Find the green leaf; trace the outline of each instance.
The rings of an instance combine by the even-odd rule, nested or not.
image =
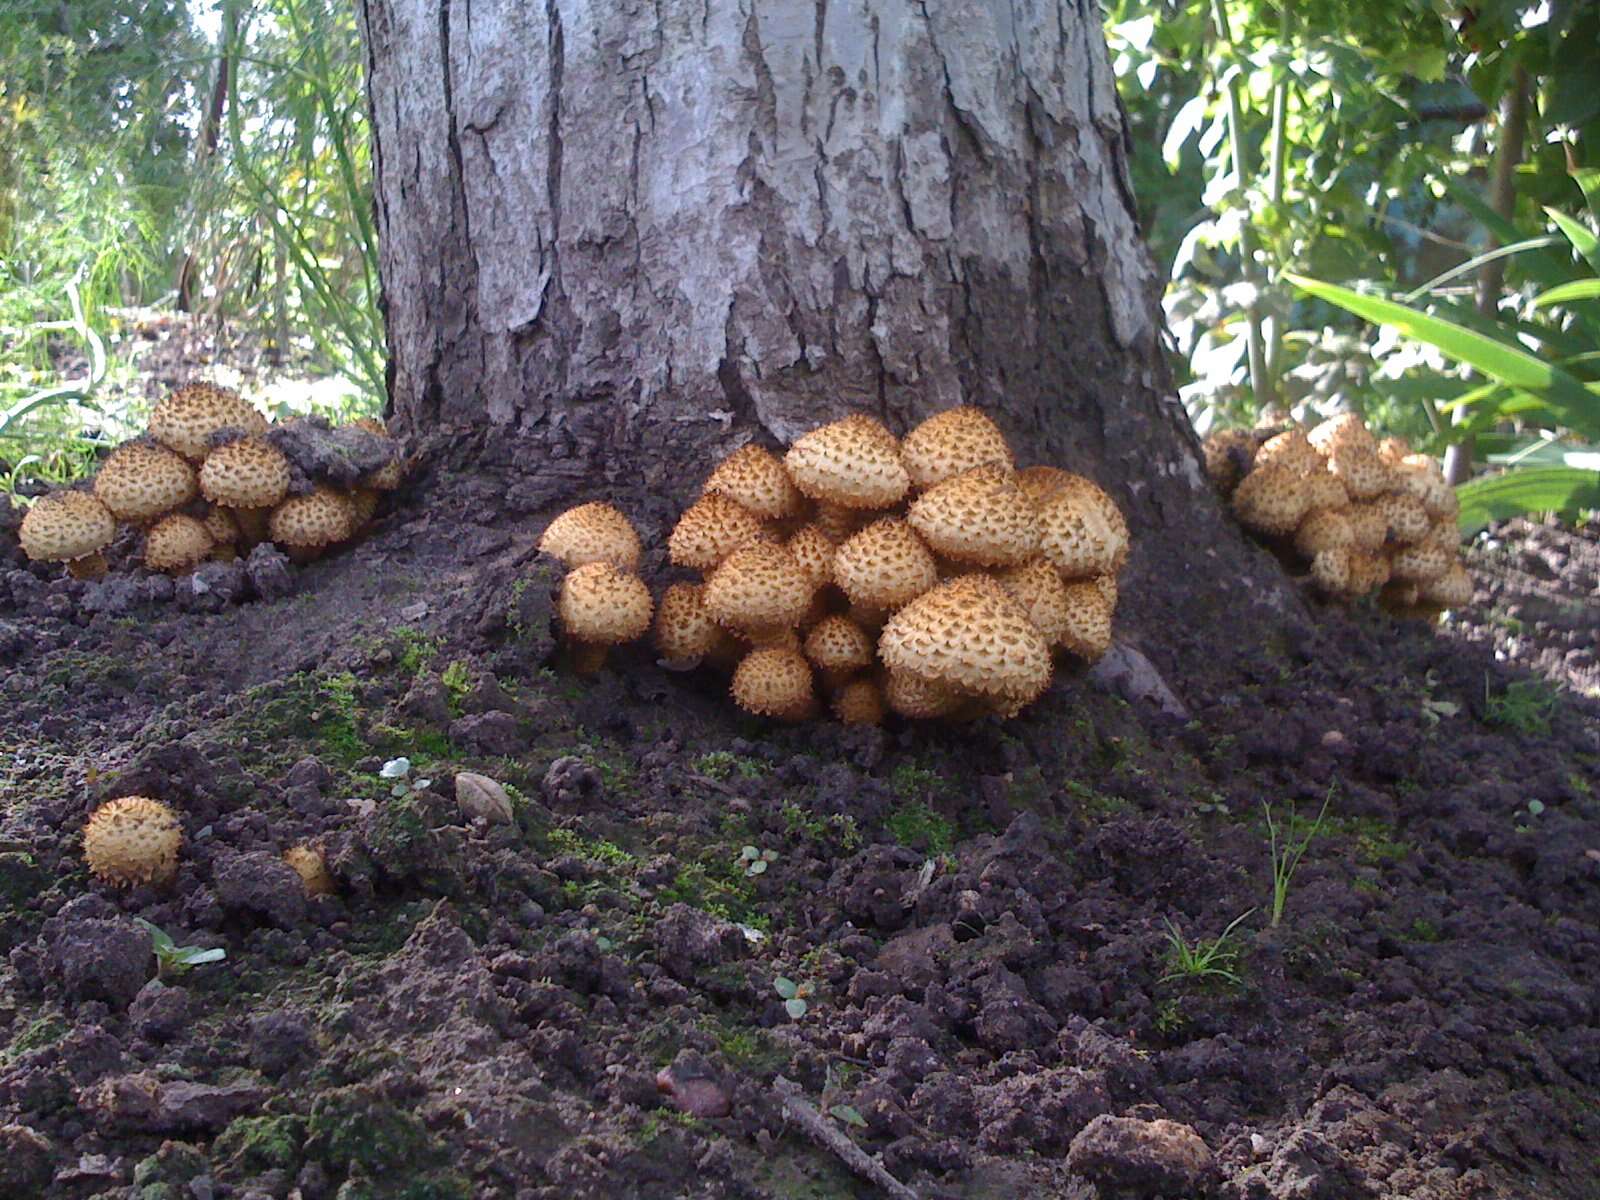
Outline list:
[[[1600,237],[1576,220],[1555,208],[1546,206],[1545,211],[1566,236],[1574,248],[1596,271],[1600,271]]]
[[[188,967],[223,960],[227,956],[224,948],[203,948],[196,946],[187,946],[175,950],[172,956],[173,961]]]
[[[1600,508],[1600,472],[1563,466],[1527,467],[1470,481],[1456,488],[1462,508],[1458,519],[1463,535],[1471,535],[1486,527],[1491,521],[1530,513],[1571,512],[1586,508]]]
[[[774,988],[778,995],[786,1000],[792,1000],[798,995],[798,987],[791,979],[779,976],[774,981]]]
[[[865,1129],[867,1123],[857,1109],[850,1105],[838,1104],[829,1109],[829,1113],[836,1119],[845,1124]]]
[[[797,1020],[802,1019],[808,1010],[807,1002],[803,999],[797,998],[792,998],[785,1001],[784,1006],[787,1013],[792,1019]]]
[[[1532,303],[1534,307],[1566,303],[1576,300],[1600,298],[1600,278],[1576,280],[1547,290],[1533,299]]]
[[[173,939],[167,933],[151,922],[143,918],[135,917],[133,922],[142,927],[150,934],[153,951],[159,956],[164,956],[172,952],[175,946]]]

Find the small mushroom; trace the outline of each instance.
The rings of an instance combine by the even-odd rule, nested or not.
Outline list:
[[[1116,503],[1094,482],[1081,476],[1067,474],[1054,482],[1052,492],[1039,507],[1042,553],[1067,580],[1120,571],[1129,553],[1130,539],[1127,525]]]
[[[705,608],[703,583],[675,582],[668,586],[656,608],[654,623],[654,643],[663,660],[676,667],[693,667],[714,652],[726,633]]]
[[[182,838],[181,825],[175,811],[158,799],[135,795],[116,798],[96,808],[88,820],[83,833],[85,853],[91,872],[102,881],[118,886],[127,886],[140,883],[161,884],[168,882],[176,875]]]
[[[754,714],[791,722],[808,719],[815,714],[817,705],[814,693],[811,666],[799,651],[777,648],[755,649],[743,659],[735,670],[731,686],[731,695],[739,707]]]
[[[853,509],[875,509],[889,507],[899,502],[910,488],[910,478],[901,459],[899,441],[880,422],[858,413],[804,434],[790,448],[783,461],[798,490],[814,500]]]
[[[211,450],[211,435],[230,428],[248,434],[266,433],[267,420],[235,391],[202,383],[186,386],[175,391],[156,405],[149,420],[149,431],[162,444],[193,462],[201,462]]]
[[[1352,450],[1376,453],[1378,448],[1376,441],[1358,414],[1351,412],[1345,412],[1326,419],[1314,427],[1307,435],[1308,443],[1324,456]]]
[[[300,878],[308,895],[313,897],[333,894],[336,890],[336,882],[328,869],[324,853],[319,846],[312,843],[302,843],[286,849],[282,855],[283,860]]]
[[[1298,474],[1288,465],[1278,463],[1258,466],[1240,482],[1232,497],[1233,506],[1241,522],[1254,531],[1270,535],[1286,535],[1296,528],[1307,512],[1308,497]]]
[[[757,516],[720,492],[711,492],[701,497],[683,513],[667,540],[670,560],[674,565],[709,573],[735,550],[749,543],[772,540],[774,535],[767,525]]]
[[[996,465],[975,466],[932,486],[911,503],[906,520],[935,552],[960,562],[992,566],[1017,566],[1038,553],[1041,537],[1040,514],[1008,470]]]
[[[642,546],[636,530],[621,511],[609,503],[593,502],[571,508],[557,516],[546,529],[539,543],[539,549],[573,568],[593,562],[608,562],[622,571],[637,573],[642,557]]]
[[[94,479],[94,493],[118,520],[137,522],[150,521],[187,503],[197,494],[196,470],[180,455],[162,446],[136,441],[120,445],[102,464]]]
[[[774,520],[782,520],[799,515],[805,499],[795,486],[782,462],[768,450],[749,443],[733,452],[715,468],[702,487],[702,493],[721,492],[757,517]]]
[[[620,570],[608,562],[590,562],[575,568],[563,580],[558,600],[558,613],[565,636],[572,649],[576,668],[582,674],[592,673],[601,667],[610,647],[635,640],[650,629],[653,604],[649,590],[637,576]]]
[[[882,725],[885,715],[885,702],[881,689],[872,679],[863,677],[847,681],[834,695],[831,706],[834,716],[842,725]]]
[[[287,549],[297,561],[312,561],[329,547],[344,541],[354,534],[356,512],[348,496],[325,485],[319,485],[309,494],[289,497],[272,510],[268,525],[270,540]]]
[[[204,522],[198,518],[182,513],[172,513],[156,522],[146,533],[143,560],[147,569],[176,575],[191,571],[210,555],[215,543]]]
[[[69,490],[49,494],[35,501],[24,516],[19,533],[21,548],[33,561],[64,562],[78,577],[94,577],[92,572],[104,573],[105,563],[99,552],[110,543],[116,532],[115,517],[99,499],[85,491]]]
[[[784,547],[770,542],[757,542],[735,549],[707,578],[703,595],[706,610],[716,622],[732,630],[747,634],[759,631],[793,629],[806,614],[817,587]]]
[[[269,508],[283,501],[288,491],[291,475],[289,462],[282,452],[262,437],[248,437],[232,441],[216,448],[207,455],[199,474],[200,491],[214,504],[230,508]]]
[[[901,457],[913,487],[919,490],[929,489],[971,468],[994,465],[1009,475],[1014,471],[1013,457],[1001,430],[987,415],[973,406],[962,406],[938,413],[926,419],[908,433],[901,443]]]
[[[814,625],[805,638],[803,649],[806,658],[820,671],[825,683],[836,688],[852,675],[873,666],[876,660],[875,641],[863,628],[844,615],[828,615]]]
[[[834,578],[853,606],[869,609],[894,610],[923,594],[938,582],[937,564],[931,552],[908,522],[897,518],[881,518],[852,536],[839,547],[834,557]]]

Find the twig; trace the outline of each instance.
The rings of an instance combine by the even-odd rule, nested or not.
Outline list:
[[[919,1200],[918,1194],[910,1187],[900,1182],[874,1157],[866,1153],[841,1131],[826,1121],[817,1108],[804,1098],[800,1085],[779,1075],[774,1082],[774,1088],[782,1099],[785,1115],[794,1121],[820,1147],[834,1154],[848,1169],[878,1186],[894,1200]]]

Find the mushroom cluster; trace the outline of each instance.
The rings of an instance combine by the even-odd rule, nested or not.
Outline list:
[[[672,565],[698,577],[669,582],[656,604],[638,573],[642,546],[625,516],[609,503],[592,503],[564,512],[547,528],[539,547],[567,565],[557,611],[579,669],[595,669],[608,647],[652,632],[655,646],[665,664],[684,670],[706,665],[732,674],[731,696],[747,712],[789,722],[818,716],[824,699],[841,722],[876,724],[890,711],[912,718],[1012,716],[1047,689],[1058,650],[1092,662],[1109,648],[1119,573],[1129,553],[1129,530],[1115,502],[1091,480],[1048,465],[1018,470],[1000,428],[976,408],[965,406],[938,413],[900,439],[876,419],[857,414],[822,426],[797,439],[782,457],[755,444],[744,445],[718,464],[670,533],[665,550]]]
[[[1413,453],[1401,438],[1377,439],[1354,412],[1331,417],[1308,431],[1296,425],[1216,431],[1204,439],[1206,469],[1215,486],[1229,499],[1239,520],[1287,561],[1307,564],[1316,589],[1331,598],[1351,600],[1376,592],[1386,609],[1410,615],[1428,615],[1470,603],[1473,585],[1459,558],[1458,500],[1432,457]]]
[[[35,561],[62,562],[76,579],[96,579],[108,571],[104,553],[122,522],[142,532],[142,561],[149,570],[184,575],[208,559],[227,561],[263,542],[274,542],[298,561],[308,561],[360,533],[377,508],[380,493],[398,487],[404,470],[400,447],[375,419],[353,422],[365,438],[380,439],[385,463],[361,477],[353,488],[296,477],[266,418],[234,391],[207,384],[193,384],[176,390],[155,406],[146,434],[118,446],[102,463],[88,486],[48,494],[33,503],[21,525],[21,548]]]

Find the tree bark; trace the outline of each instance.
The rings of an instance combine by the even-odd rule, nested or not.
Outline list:
[[[460,465],[504,472],[511,503],[528,511],[630,481],[681,496],[727,449],[754,436],[787,441],[825,419],[865,410],[902,432],[927,414],[965,401],[987,408],[1012,438],[1022,463],[1050,461],[1101,480],[1127,507],[1136,535],[1158,532],[1175,566],[1221,550],[1236,583],[1251,574],[1236,535],[1220,519],[1159,347],[1158,281],[1135,224],[1121,117],[1096,5],[1077,0],[548,0],[360,0],[374,127],[378,211],[394,425]]]

